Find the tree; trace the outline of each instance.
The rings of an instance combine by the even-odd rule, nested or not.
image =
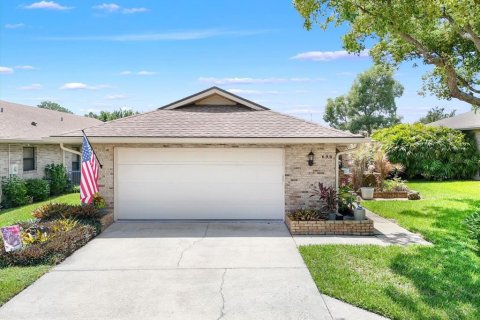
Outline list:
[[[134,111],[130,109],[119,109],[111,112],[107,111],[102,111],[98,114],[91,112],[90,112],[84,116],[94,118],[105,122],[110,121],[130,116],[140,113],[138,111]]]
[[[418,122],[425,124],[431,123],[442,119],[449,118],[455,116],[456,110],[452,110],[451,112],[445,112],[445,108],[436,106],[431,109],[427,112],[426,116],[420,118]]]
[[[393,78],[393,71],[385,66],[378,65],[358,75],[351,88],[349,93],[333,99],[328,99],[323,119],[333,127],[344,130],[349,130],[355,133],[362,131],[367,131],[370,135],[373,130],[390,126],[399,123],[401,119],[397,114],[397,110],[395,99],[403,94],[403,86]]]
[[[57,103],[50,101],[44,101],[37,105],[37,107],[61,112],[73,114],[73,112],[66,108],[61,106]]]
[[[420,59],[425,64],[432,65],[434,70],[424,76],[424,91],[428,91],[441,98],[449,99],[454,98],[470,103],[476,110],[480,105],[480,6],[477,0],[446,0],[440,1],[420,0],[387,1],[369,0],[294,0],[294,6],[305,20],[304,25],[306,29],[311,29],[313,24],[317,24],[325,30],[331,25],[337,26],[347,24],[349,29],[342,37],[344,48],[351,53],[359,53],[366,48],[366,43],[375,43],[369,52],[376,63],[385,63],[396,66],[402,62]]]

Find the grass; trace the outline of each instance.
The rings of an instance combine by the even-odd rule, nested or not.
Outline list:
[[[39,266],[19,267],[0,267],[0,306],[24,289],[48,271],[52,267],[49,265],[37,265]],[[31,213],[34,209],[49,202],[59,202],[71,204],[79,204],[79,193],[74,193],[60,196],[53,197],[45,201],[17,208],[14,208],[0,211],[0,227],[3,226],[10,225],[16,222],[28,220],[32,218]]]
[[[420,233],[435,245],[429,247],[421,246],[399,247],[359,246],[337,245],[300,247],[300,251],[319,289],[326,294],[394,319],[480,319],[480,257],[474,250],[474,243],[467,238],[462,222],[466,216],[480,208],[480,182],[470,181],[458,181],[456,182],[413,182],[408,184],[410,188],[420,192],[423,199],[418,201],[367,201],[362,204],[379,215],[394,219],[402,226],[412,231]]]
[[[54,197],[52,197],[45,201],[32,204],[16,208],[8,209],[0,211],[0,227],[10,225],[20,221],[28,220],[32,218],[31,214],[33,210],[40,206],[50,202],[57,202],[71,204],[80,204],[79,195],[78,193],[73,193]]]

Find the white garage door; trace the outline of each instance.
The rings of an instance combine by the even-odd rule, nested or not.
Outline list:
[[[265,148],[116,148],[116,169],[115,212],[116,219],[283,219],[284,213],[284,157],[282,149]]]

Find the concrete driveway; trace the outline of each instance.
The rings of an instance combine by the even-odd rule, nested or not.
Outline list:
[[[213,319],[333,319],[324,298],[320,295],[303,262],[294,242],[283,223],[195,223],[123,222],[114,224],[99,236],[3,306],[0,310],[0,319]]]

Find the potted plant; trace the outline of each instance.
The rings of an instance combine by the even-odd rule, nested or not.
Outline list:
[[[360,189],[362,198],[365,200],[370,200],[374,198],[374,193],[376,181],[375,175],[369,172],[365,174],[363,181],[363,185]]]

